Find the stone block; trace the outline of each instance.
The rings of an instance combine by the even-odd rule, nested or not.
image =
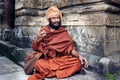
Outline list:
[[[3,9],[0,9],[0,14],[4,13],[3,12]]]
[[[1,53],[3,55],[7,57],[16,62],[21,61],[23,61],[27,54],[28,55],[32,50],[32,48],[21,48],[11,44],[9,42],[1,41],[0,42],[0,49],[2,50]],[[23,65],[22,64],[22,66],[23,66]]]
[[[11,53],[13,56],[17,58],[17,61],[23,61],[26,56],[32,51],[32,48],[20,48],[16,47]],[[22,66],[24,66],[23,64]]]
[[[11,30],[9,29],[3,29],[3,32],[2,30],[1,36],[2,40],[6,41],[10,41],[11,37]]]
[[[106,21],[107,25],[114,26],[119,26],[120,24],[120,14],[108,14]]]
[[[101,68],[101,72],[104,74],[109,73],[114,73],[118,71],[116,71],[117,69],[113,64],[109,58],[105,57],[104,57],[100,59],[99,63],[104,66]],[[116,69],[115,70],[115,68],[116,68]]]
[[[111,40],[113,41],[104,42],[104,54],[105,56],[109,56],[120,52],[120,41],[115,40]]]
[[[119,5],[120,5],[120,1],[118,0],[106,0],[106,2],[111,3],[115,3]]]
[[[102,27],[98,26],[94,27],[96,26],[67,26],[67,31],[68,29],[69,33],[73,39],[76,45],[78,51],[87,53],[96,55],[101,56],[105,55],[104,54],[104,50],[103,52],[104,45],[103,47],[104,43],[105,34],[104,31],[105,33],[104,29],[105,31],[105,26],[100,26]]]
[[[101,58],[100,56],[93,55],[81,52],[80,54],[84,56],[88,61],[89,65],[94,66],[98,63]]]
[[[47,21],[45,17],[37,16],[21,16],[17,18],[16,17],[15,24],[16,25],[20,26],[21,24],[21,26],[25,25],[32,26],[37,26],[35,25],[40,26],[47,25],[48,22]]]
[[[83,4],[88,3],[86,4],[91,3],[89,4],[93,3],[97,3],[102,2],[109,4],[114,3],[118,3],[116,4],[120,5],[120,1],[118,0],[33,0],[35,1],[31,0],[16,0],[15,10],[16,8],[16,10],[24,8],[32,8],[45,9],[51,6],[55,6],[54,5],[59,7],[63,7],[75,5],[81,4],[79,5]]]
[[[10,40],[10,43],[23,48],[24,47],[31,47],[31,44],[32,42],[35,38],[37,33],[40,28],[39,26],[37,27],[32,27],[18,26],[20,27],[16,27],[11,33],[11,37],[12,36]],[[17,41],[17,42],[16,43],[16,41]]]
[[[116,31],[115,33],[115,27],[106,27],[105,30],[105,34],[106,38],[105,36],[105,42],[110,42],[108,41],[116,40],[116,33],[115,35]]]
[[[5,5],[4,2],[0,2],[0,9],[5,9]]]
[[[104,65],[100,65],[99,61],[102,57],[94,55],[81,52],[80,53],[81,55],[85,57],[88,61],[89,64],[88,69],[89,70],[99,73],[101,73],[101,69],[103,66]]]
[[[105,4],[102,2],[100,3],[95,3],[90,5],[90,4],[85,5],[81,5],[72,7],[72,6],[70,7],[61,9],[61,10],[63,13],[63,19],[62,21],[63,25],[105,25],[116,26],[120,25],[119,23],[120,21],[119,15],[113,14],[109,14],[102,12],[98,12],[96,11],[101,11],[120,12],[120,9],[116,7],[111,5]],[[31,9],[23,9],[25,8],[18,10],[16,12],[16,17],[17,15],[15,22],[16,25],[39,25],[43,24],[41,25],[46,25],[47,23],[45,16],[45,11],[47,10]],[[86,13],[90,12],[89,13],[89,14]],[[30,16],[25,16],[28,15]]]
[[[115,52],[111,55],[107,57],[112,61],[110,62],[113,62],[115,64],[119,64],[120,62],[120,56],[119,52]]]
[[[15,9],[18,10],[16,9],[27,8],[35,8],[44,9],[50,6],[51,6],[55,5],[59,7],[63,7],[67,6],[80,4],[87,3],[98,2],[103,0],[33,0],[35,1],[31,0],[16,0],[16,2]]]
[[[112,27],[108,26],[105,28],[105,42],[109,42],[115,40],[116,40],[120,41],[120,29],[118,25],[118,27],[110,26]]]
[[[33,9],[23,9],[15,11],[15,13],[16,17],[28,15],[31,16],[39,16],[44,17],[45,15],[45,10]]]
[[[91,25],[98,26],[102,25],[115,26],[119,26],[120,24],[120,17],[119,15],[111,14],[102,12],[98,12],[96,13],[82,14],[75,14],[77,13],[71,14],[72,13],[64,15],[62,20],[62,24],[65,25],[87,25],[85,26]],[[45,17],[37,16],[19,16],[21,17],[17,17],[15,21],[15,25],[47,25],[48,23],[48,22]]]
[[[10,44],[9,42],[0,41],[0,46],[1,54],[8,57],[13,60],[16,61],[16,58],[13,58],[13,56],[11,54],[12,51],[14,50],[15,46]]]
[[[115,39],[119,41],[120,41],[120,27],[115,27]]]
[[[66,14],[75,13],[75,12],[79,14],[84,13],[92,12],[101,11],[115,12],[119,12],[120,10],[120,8],[110,5],[106,4],[102,2],[98,2],[100,3],[95,3],[83,5],[79,5],[67,7],[65,7],[59,10],[61,10],[64,16],[64,14]],[[40,10],[41,9],[36,9],[32,8],[34,9],[30,8],[22,8],[24,9],[16,10],[16,16],[22,16],[26,15],[33,16],[45,16],[45,13],[46,9]]]
[[[114,12],[119,12],[120,10],[120,8],[117,7],[112,5],[107,4],[103,2],[98,2],[100,3],[95,3],[87,4],[83,5],[85,4],[81,5],[78,5],[67,7],[61,9],[64,15],[66,13],[67,14],[72,13],[76,13],[74,12],[81,14],[82,13],[95,12],[101,11]]]
[[[104,67],[102,72],[107,73],[109,73],[109,70],[108,69],[110,65],[110,59],[109,59],[105,57],[101,58],[103,59],[99,59],[101,60],[99,61],[103,66]]]
[[[104,25],[115,26],[119,26],[120,24],[120,17],[119,19],[120,16],[119,15],[111,14],[102,12],[98,12],[96,13],[82,14],[70,14],[64,15],[65,17],[63,19],[63,24],[66,25]],[[110,20],[110,17],[115,17],[113,19],[111,18]]]

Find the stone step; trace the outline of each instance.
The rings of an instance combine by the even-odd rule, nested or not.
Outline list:
[[[17,65],[13,62],[4,56],[0,56],[0,65],[1,63],[0,68],[0,75],[14,72],[20,71],[24,70],[19,66]]]
[[[30,48],[25,48],[25,49],[17,47],[16,46],[9,43],[10,42],[0,41],[0,49],[2,50],[1,53],[1,54],[6,56],[10,58],[11,59],[16,62],[19,61],[23,61],[27,54],[28,54],[33,50]]]
[[[21,67],[17,65],[13,62],[7,58],[3,56],[0,56],[0,65],[1,63],[0,68],[0,80],[27,80],[28,76],[28,75],[25,74],[22,67]]]

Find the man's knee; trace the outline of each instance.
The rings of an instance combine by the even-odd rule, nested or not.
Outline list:
[[[36,69],[41,67],[46,68],[44,67],[49,66],[48,63],[48,61],[41,59],[39,60],[37,60],[34,64],[34,68]]]
[[[37,69],[41,66],[42,66],[42,62],[44,61],[41,60],[37,60],[34,64],[34,68]]]

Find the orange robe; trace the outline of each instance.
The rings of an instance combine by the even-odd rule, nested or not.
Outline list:
[[[37,37],[35,41],[33,41],[32,46],[33,50],[37,50],[42,52],[44,56],[40,59],[35,62],[34,67],[37,72],[32,75],[27,79],[30,80],[41,80],[45,78],[45,77],[49,77],[56,76],[58,78],[64,78],[70,76],[81,69],[81,64],[79,59],[74,57],[70,54],[73,49],[74,51],[75,47],[73,43],[72,39],[69,35],[67,31],[68,30],[66,30],[62,27],[61,27],[57,30],[53,32],[50,31],[49,26],[47,26],[43,28],[40,30],[45,30],[47,34],[45,37],[44,37],[38,42]]]

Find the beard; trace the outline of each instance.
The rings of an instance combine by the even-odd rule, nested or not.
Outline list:
[[[52,23],[50,19],[49,21],[49,26],[53,29],[58,30],[61,26],[61,21]],[[58,23],[57,27],[56,25],[55,27],[54,23]]]

